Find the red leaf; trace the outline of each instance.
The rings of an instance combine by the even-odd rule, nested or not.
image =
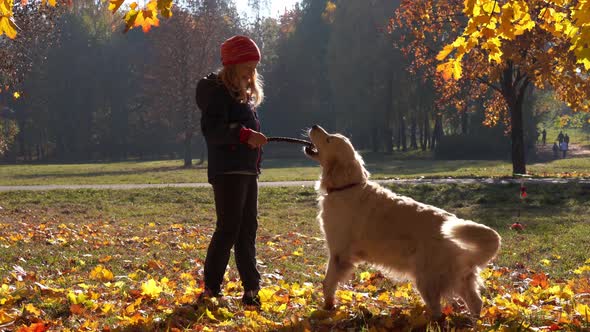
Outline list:
[[[72,314],[79,315],[83,313],[84,312],[84,308],[79,304],[72,304],[70,307],[70,311]]]
[[[42,322],[40,323],[34,323],[27,327],[27,326],[20,327],[17,331],[18,332],[44,332],[48,330],[49,326],[47,323]]]
[[[520,191],[520,197],[522,198],[526,198],[527,196],[527,190],[526,186],[522,185],[521,184]]]
[[[451,315],[453,312],[453,307],[450,305],[448,305],[443,308],[442,313],[447,316]]]
[[[533,287],[539,286],[543,289],[545,289],[547,288],[549,284],[547,275],[546,276],[543,272],[533,275],[533,279],[530,284]]]
[[[142,296],[141,293],[141,291],[136,289],[133,289],[129,291],[129,295],[133,298],[138,298]]]

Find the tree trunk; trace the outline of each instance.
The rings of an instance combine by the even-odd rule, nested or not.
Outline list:
[[[387,154],[391,154],[393,151],[393,130],[389,126],[385,129],[384,136],[385,134],[384,140],[385,138],[385,149],[386,149],[385,153]]]
[[[436,114],[435,119],[435,124],[432,137],[431,149],[435,149],[440,140],[443,136],[444,134],[442,126],[442,114]]]
[[[59,133],[57,134],[56,143],[56,156],[58,160],[65,160],[67,155],[66,150],[66,148],[64,142],[63,134]]]
[[[391,119],[394,119],[394,112],[396,105],[394,102],[393,94],[393,75],[389,75],[387,82],[387,87],[385,95],[386,97],[386,104],[384,129],[385,151],[387,155],[393,153],[394,145],[394,126]]]
[[[194,165],[200,165],[204,164],[205,161],[207,156],[207,148],[205,140],[201,137],[201,145],[199,161]]]
[[[424,138],[424,122],[422,121],[418,127],[419,138],[418,136],[418,138],[420,143],[420,147],[422,151],[425,151],[426,149]]]
[[[523,124],[522,107],[522,103],[510,108],[511,130],[512,149],[511,149],[513,168],[513,174],[526,174],[525,150],[524,149]]]
[[[192,132],[187,132],[185,136],[184,143],[184,168],[190,168],[192,165],[192,135],[193,137]]]
[[[375,127],[373,127],[371,131],[370,129],[371,135],[371,148],[373,152],[378,152],[379,150],[379,140],[378,129]]]
[[[509,62],[503,73],[501,81],[502,94],[507,104],[510,113],[511,127],[511,154],[513,166],[513,174],[526,174],[526,164],[524,138],[523,111],[522,111],[525,93],[529,84],[529,80],[525,73],[523,74]]]
[[[410,142],[412,150],[413,149],[417,149],[418,148],[417,139],[417,121],[415,116],[413,116],[411,122],[411,140],[410,138],[411,144]]]
[[[461,134],[463,135],[467,135],[468,133],[468,121],[467,106],[465,105],[461,113]]]
[[[423,149],[425,152],[427,148],[431,148],[430,133],[430,126],[428,113],[425,113],[424,116],[424,134],[423,132],[424,138]]]
[[[401,137],[402,135],[401,124],[398,124],[397,137],[396,144],[398,152],[399,151],[401,150],[401,141],[402,141]]]
[[[405,117],[400,114],[400,141],[402,149],[404,152],[407,151],[407,147],[406,128]]]
[[[47,147],[45,137],[48,135],[44,134],[47,132],[44,130],[39,134],[39,155],[38,159],[40,160],[44,160],[46,159],[46,155]]]
[[[28,150],[27,143],[25,137],[25,132],[28,128],[26,130],[26,125],[24,121],[18,121],[19,132],[18,132],[17,136],[19,149],[18,150],[18,154],[26,160],[27,159],[26,155]],[[15,149],[16,151],[16,147],[15,145]]]

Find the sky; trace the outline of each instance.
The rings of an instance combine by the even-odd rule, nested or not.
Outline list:
[[[283,13],[285,8],[291,8],[297,3],[301,0],[268,0],[271,6],[270,10],[266,11],[266,10],[261,13],[264,16],[268,16],[279,17],[279,15]],[[245,12],[250,15],[250,9],[248,5],[248,0],[234,0],[237,8],[240,13]],[[149,1],[143,0],[125,0],[124,3],[128,4],[134,1],[138,2],[140,5],[144,5]]]
[[[271,9],[267,12],[264,11],[261,13],[265,16],[270,15],[274,17],[278,17],[279,13],[283,13],[285,7],[291,8],[300,0],[270,0],[271,5]],[[248,0],[234,0],[237,8],[240,13],[244,11],[248,11],[249,9],[248,4]]]

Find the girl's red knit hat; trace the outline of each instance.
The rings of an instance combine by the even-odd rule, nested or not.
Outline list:
[[[254,61],[260,61],[261,55],[259,48],[253,40],[245,36],[237,35],[226,40],[221,46],[221,61],[224,66]]]

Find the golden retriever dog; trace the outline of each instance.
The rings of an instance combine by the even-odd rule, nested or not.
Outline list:
[[[314,147],[307,147],[303,150],[307,156],[319,162],[321,169],[321,176],[316,187],[319,193],[319,213],[317,218],[325,236],[330,255],[323,285],[325,309],[332,309],[334,305],[334,296],[338,283],[348,277],[357,263],[364,262],[369,263],[394,276],[401,276],[412,280],[431,314],[433,319],[441,317],[441,298],[457,296],[462,298],[472,315],[479,317],[482,306],[480,290],[483,286],[478,273],[498,252],[502,240],[497,232],[487,226],[459,218],[453,214],[433,206],[417,202],[411,198],[398,195],[376,183],[369,180],[369,172],[365,169],[363,160],[346,137],[339,134],[330,134],[317,125],[308,132]]]

